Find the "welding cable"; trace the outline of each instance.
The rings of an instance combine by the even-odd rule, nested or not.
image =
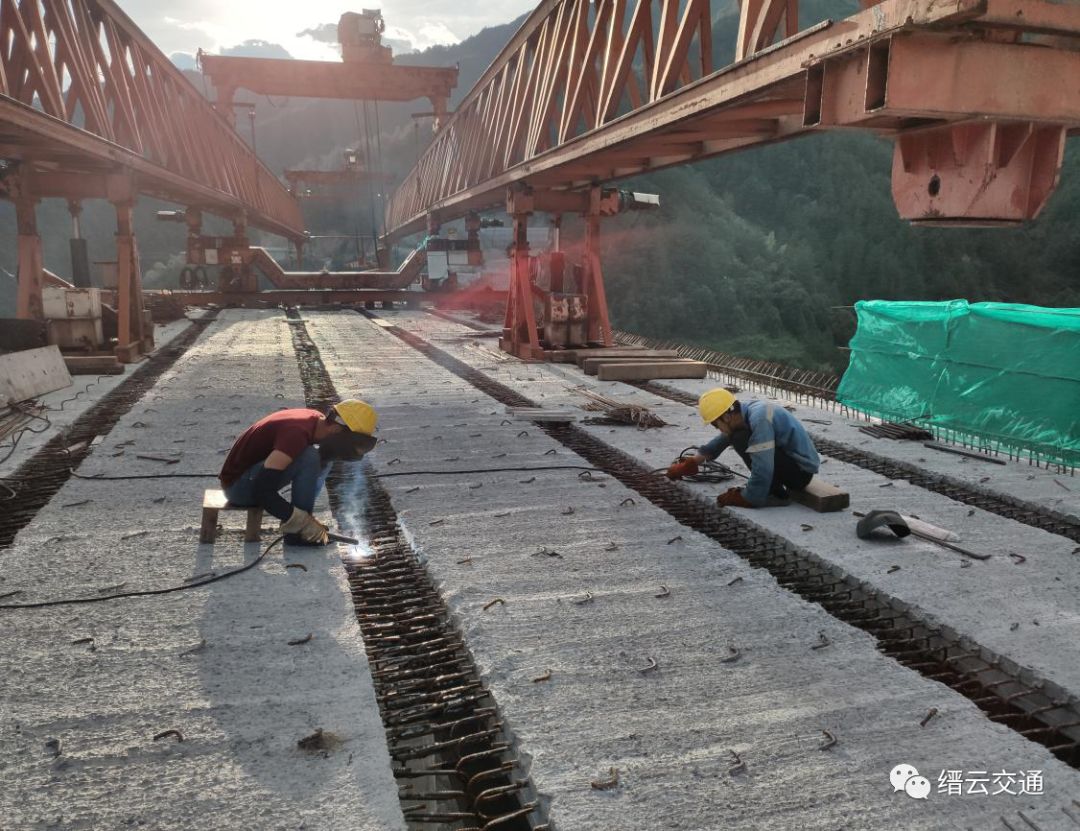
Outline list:
[[[749,477],[742,473],[732,469],[721,463],[707,460],[700,467],[699,473],[684,478],[688,481],[714,484],[731,480],[735,475],[748,479]]]
[[[21,428],[13,434],[12,441],[7,453],[0,460],[0,464],[4,463],[14,454],[23,435],[27,433],[34,434],[41,434],[51,429],[52,425],[47,416],[43,416],[17,407],[10,407],[11,410],[21,413],[34,419],[44,421],[45,425],[39,429],[34,429],[29,425]]]
[[[197,588],[241,574],[253,568],[263,560],[277,544],[285,538],[282,534],[268,544],[255,559],[241,567],[194,582],[177,585],[161,589],[121,592],[105,595],[17,604],[0,604],[0,610],[33,609],[72,605],[88,604],[124,598],[159,596]]]
[[[595,467],[572,465],[554,465],[550,466],[533,466],[468,469],[436,470],[415,470],[381,473],[370,471],[366,474],[382,479],[404,476],[425,475],[453,475],[510,472],[537,472],[571,470],[594,473],[605,473],[606,471]],[[113,476],[95,475],[83,475],[70,468],[71,475],[79,479],[91,481],[110,481],[183,478],[217,478],[218,474],[189,473],[171,474],[148,474]]]
[[[699,473],[682,477],[684,481],[699,483],[716,484],[731,480],[735,475],[748,480],[749,476],[714,460],[707,460],[701,464]],[[684,449],[679,455],[678,459],[682,460],[689,455],[696,454],[697,449],[694,445]],[[650,472],[654,475],[659,474],[666,474],[667,468],[659,468]]]
[[[45,427],[31,432],[38,433],[43,432],[53,425],[50,420],[46,415],[42,415],[34,412],[31,408],[19,405],[10,405],[9,409],[32,419],[45,422]],[[46,410],[51,409],[46,406]]]
[[[706,461],[700,465],[700,471],[696,474],[683,476],[682,481],[698,483],[714,484],[727,481],[736,476],[748,479],[747,475],[714,461]],[[668,468],[661,467],[650,471],[651,476],[666,475]]]

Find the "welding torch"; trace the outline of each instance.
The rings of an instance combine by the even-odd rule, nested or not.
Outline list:
[[[330,541],[342,543],[355,546],[359,544],[359,539],[354,538],[328,531],[327,535]]]

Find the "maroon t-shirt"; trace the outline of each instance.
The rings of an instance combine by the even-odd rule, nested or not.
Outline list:
[[[253,465],[264,460],[275,450],[279,450],[294,459],[307,447],[315,443],[314,437],[316,425],[322,418],[322,414],[312,409],[295,408],[282,410],[265,417],[247,429],[234,443],[223,465],[219,478],[223,486],[227,487],[238,479]]]

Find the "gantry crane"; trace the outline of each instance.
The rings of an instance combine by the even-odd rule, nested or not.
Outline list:
[[[380,11],[366,10],[362,13],[344,13],[337,26],[343,61],[337,62],[218,56],[200,53],[198,62],[216,90],[218,111],[227,119],[233,119],[233,99],[237,89],[246,89],[258,94],[297,97],[379,101],[408,101],[427,97],[432,107],[436,130],[445,118],[449,97],[457,82],[458,67],[421,67],[394,63],[390,48],[380,42],[385,25]]]

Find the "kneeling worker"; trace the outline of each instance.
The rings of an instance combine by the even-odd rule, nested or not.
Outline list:
[[[374,434],[378,418],[374,408],[362,401],[351,399],[333,405],[326,416],[313,409],[284,409],[265,417],[247,429],[234,443],[219,475],[223,490],[230,504],[240,507],[260,507],[280,520],[286,543],[296,545],[324,545],[328,543],[327,528],[312,515],[316,499],[325,482],[331,462],[338,460],[359,460],[376,445]],[[278,491],[291,484],[291,503],[283,498]]]
[[[698,466],[707,460],[714,460],[729,446],[734,448],[751,472],[745,489],[732,488],[717,498],[719,505],[750,508],[765,506],[769,495],[786,500],[789,490],[804,490],[820,467],[820,458],[803,425],[788,411],[771,403],[755,400],[741,404],[729,390],[718,388],[704,393],[699,400],[699,412],[704,422],[717,428],[721,434],[699,449],[695,455],[684,457],[669,467],[667,475],[671,480],[698,473]]]

